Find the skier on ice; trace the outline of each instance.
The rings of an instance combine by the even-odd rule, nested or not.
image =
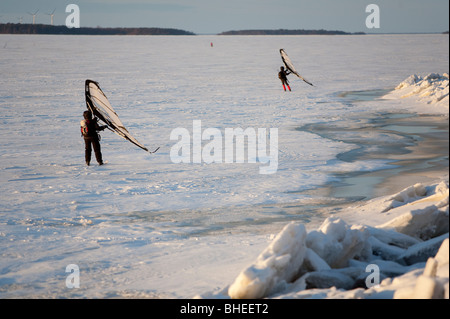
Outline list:
[[[80,122],[81,128],[81,132],[85,142],[85,157],[86,165],[89,166],[91,159],[92,147],[93,147],[95,154],[96,159],[99,165],[104,165],[101,152],[100,139],[97,131],[102,131],[108,126],[99,126],[96,118],[92,118],[92,113],[89,111],[84,111],[83,115],[84,119]]]
[[[286,91],[286,85],[290,92],[291,90],[287,77],[291,72],[285,70],[283,66],[280,67],[280,72],[278,73],[278,77],[281,81],[283,86],[284,91]]]

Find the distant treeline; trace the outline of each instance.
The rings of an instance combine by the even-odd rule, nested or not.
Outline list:
[[[0,24],[0,34],[45,34],[90,35],[195,35],[194,33],[187,31],[177,29],[165,28],[100,28],[102,27],[94,28],[83,27],[79,28],[69,28],[64,25],[58,26],[39,24],[20,24],[9,23],[5,24]]]
[[[94,28],[90,27],[70,28],[64,25],[57,26],[41,24],[0,23],[0,34],[45,34],[90,35],[195,35],[195,33],[179,29],[167,28],[148,28],[144,27],[126,28],[108,28],[98,27]],[[336,30],[308,30],[300,29],[296,30],[282,29],[273,30],[269,29],[261,29],[259,30],[235,30],[219,33],[219,35],[362,35],[367,33],[361,32],[352,33]],[[447,30],[444,34],[449,34]]]
[[[277,30],[248,30],[228,31],[220,33],[219,35],[340,35],[361,34],[365,34],[364,32],[350,33],[342,31],[331,31],[320,29],[322,30],[295,30],[279,29]]]

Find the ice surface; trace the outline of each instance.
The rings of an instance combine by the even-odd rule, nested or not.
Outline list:
[[[343,92],[393,88],[410,75],[448,72],[448,37],[439,35],[248,37],[125,37],[0,35],[1,60],[0,97],[0,172],[0,296],[4,298],[25,297],[79,298],[150,297],[190,297],[210,291],[221,291],[268,246],[276,233],[292,221],[305,223],[305,229],[316,229],[327,219],[318,235],[328,239],[317,252],[308,247],[293,254],[287,247],[278,247],[276,264],[290,272],[274,271],[257,290],[269,287],[262,295],[288,288],[301,272],[324,271],[336,280],[357,278],[357,272],[336,274],[328,263],[343,266],[357,255],[370,253],[363,238],[376,230],[353,228],[362,222],[357,214],[337,220],[322,216],[315,210],[332,200],[303,193],[333,181],[333,172],[369,171],[387,167],[385,161],[345,162],[336,158],[337,154],[357,148],[357,144],[346,143],[296,129],[307,124],[377,117],[378,113],[395,110],[397,100],[349,103],[338,96]],[[169,156],[173,142],[168,139],[172,130],[181,126],[192,132],[193,120],[202,120],[203,128],[279,128],[279,165],[276,175],[259,175],[260,164],[173,164]],[[85,167],[83,143],[79,131],[79,122],[84,109],[84,81],[89,78],[98,81],[124,123],[137,139],[150,147],[161,146],[157,154],[151,156],[109,132],[103,132],[101,144],[106,165]],[[292,92],[283,92],[276,74],[281,64],[278,48],[285,48],[298,63],[298,68],[317,86],[311,87],[298,80],[291,80]],[[389,222],[404,206],[385,198],[374,206],[392,207],[386,213],[364,218],[379,220],[371,226]],[[408,249],[414,239],[394,234],[396,225],[374,237],[385,244],[388,237]],[[65,285],[68,264],[77,264],[80,269],[80,289],[68,289]],[[303,263],[299,274],[283,262],[287,255]],[[332,246],[345,253],[345,259],[327,254]],[[269,264],[270,254],[255,264]],[[323,296],[341,296],[341,292],[333,290]],[[301,280],[296,283],[299,287],[307,283]],[[370,137],[392,139],[396,136]]]

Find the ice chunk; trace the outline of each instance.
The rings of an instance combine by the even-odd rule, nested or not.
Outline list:
[[[444,240],[444,241],[439,249],[438,253],[436,254],[435,259],[437,263],[437,270],[436,275],[440,277],[444,277],[449,278],[449,240],[448,238]]]
[[[423,209],[411,210],[400,216],[380,226],[380,228],[388,229],[391,228],[401,233],[425,240],[441,235],[449,231],[449,222],[448,209],[444,210],[438,209],[434,204]]]
[[[368,240],[370,243],[374,254],[386,260],[390,260],[398,258],[399,256],[405,252],[405,249],[384,243],[379,240],[373,236],[371,236]]]
[[[352,258],[363,250],[365,245],[365,241],[369,235],[368,232],[350,228],[342,219],[332,217],[328,217],[324,222],[318,231],[311,231],[308,235],[306,241],[307,246],[313,250],[333,268],[337,268],[344,267],[348,264],[348,260]]]
[[[419,299],[443,299],[444,295],[444,288],[442,284],[438,281],[431,277],[423,275],[417,279],[415,289],[412,298]]]
[[[377,227],[383,229],[392,229],[403,234],[426,240],[443,234],[449,232],[448,204],[449,200],[449,187],[445,181],[433,186],[423,187],[422,184],[417,184],[412,187],[407,188],[401,192],[391,197],[392,202],[389,207],[397,206],[400,201],[409,204],[405,209],[403,214]]]
[[[311,271],[324,270],[328,270],[332,268],[318,255],[312,250],[313,249],[308,248],[307,249],[303,265],[302,267],[304,271]]]
[[[398,85],[395,89],[398,90],[414,85],[418,82],[420,78],[415,74],[413,75],[411,75]]]
[[[395,246],[401,248],[407,248],[422,241],[411,236],[406,235],[390,229],[385,229],[374,227],[364,226],[369,232],[371,236],[386,244]]]
[[[395,208],[409,203],[419,198],[424,197],[427,193],[426,187],[420,183],[415,184],[415,185],[408,187],[401,191],[389,197],[385,200],[383,212],[386,212],[393,208]]]
[[[429,257],[436,255],[444,240],[450,235],[448,233],[432,239],[431,239],[421,243],[415,245],[408,248],[405,253],[400,256],[397,260],[397,262],[408,265],[411,265],[418,262],[426,262]]]
[[[330,270],[326,270],[310,272],[311,273],[306,274],[304,279],[306,284],[306,289],[321,288],[326,288],[335,287],[339,289],[345,289],[347,290],[352,288],[355,282],[353,278],[343,273],[338,271],[335,268]]]
[[[262,298],[275,292],[287,282],[291,282],[297,278],[298,274],[306,253],[306,248],[305,244],[306,232],[304,225],[291,222],[279,233],[273,241],[258,257],[255,263],[240,273],[233,283],[229,288],[228,293],[231,298],[247,299]]]
[[[448,113],[449,105],[449,77],[446,72],[442,76],[436,73],[432,73],[422,77],[415,74],[410,76],[399,84],[391,93],[387,94],[384,98],[389,99],[413,99],[425,105],[432,105],[437,106]]]
[[[429,258],[427,262],[423,273],[417,280],[412,298],[429,299],[437,299],[448,298],[449,278],[449,240],[447,237],[442,244],[438,252],[434,258]]]

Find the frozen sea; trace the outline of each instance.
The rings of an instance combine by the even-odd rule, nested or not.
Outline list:
[[[224,287],[265,248],[276,233],[292,220],[300,220],[311,228],[335,211],[333,207],[373,197],[384,190],[377,187],[410,163],[395,164],[393,155],[405,157],[424,138],[421,134],[448,134],[448,116],[417,117],[406,109],[394,108],[394,102],[378,99],[412,74],[444,73],[449,71],[449,35],[302,36],[78,36],[0,35],[0,173],[0,298],[186,298]],[[177,141],[169,139],[175,128],[184,128],[192,134],[195,120],[201,120],[202,129],[215,128],[223,132],[228,128],[278,128],[278,165],[275,174],[259,174],[264,163],[172,163],[170,151]],[[160,146],[158,153],[150,155],[109,131],[103,131],[101,144],[106,166],[84,165],[84,143],[80,135],[79,122],[85,109],[84,82],[87,78],[97,81],[129,131],[150,149]],[[277,73],[281,63],[279,48],[284,48],[302,75],[313,83],[314,88],[290,75],[292,92],[283,92]],[[66,287],[66,266],[74,264],[79,267],[80,288]],[[427,163],[448,163],[448,155],[433,154]],[[415,161],[411,170],[426,169],[420,159]],[[411,132],[408,120],[416,121]],[[398,191],[409,185],[396,185]]]

